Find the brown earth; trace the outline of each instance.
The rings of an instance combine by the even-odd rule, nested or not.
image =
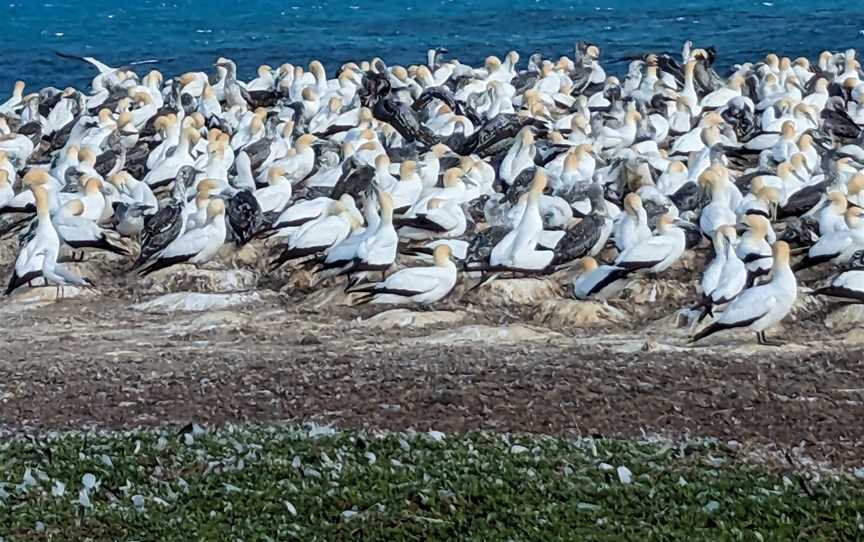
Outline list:
[[[752,334],[730,334],[708,339],[700,347],[687,346],[688,330],[676,327],[674,313],[693,293],[684,284],[661,280],[653,293],[647,283],[638,283],[613,307],[565,300],[561,287],[541,279],[501,280],[470,294],[462,288],[433,312],[390,312],[369,320],[385,308],[343,306],[339,288],[280,292],[263,288],[237,306],[198,312],[153,313],[131,308],[136,301],[156,299],[154,291],[121,284],[103,289],[100,294],[65,292],[70,298],[51,303],[54,287],[19,294],[0,303],[0,428],[17,431],[95,427],[113,428],[197,423],[314,421],[342,426],[451,431],[486,429],[575,436],[640,437],[647,435],[713,437],[767,450],[789,451],[837,466],[864,465],[864,344],[858,312],[840,319],[836,309],[806,296],[776,336],[790,342],[783,348],[757,347]],[[184,289],[219,289],[220,274],[215,272],[217,286],[198,279]],[[168,274],[175,290],[185,272]],[[25,303],[33,295],[48,296],[48,301]]]

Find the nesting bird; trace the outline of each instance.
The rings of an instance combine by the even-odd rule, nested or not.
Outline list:
[[[685,46],[680,57],[650,53],[633,63],[623,80],[605,72],[599,46],[580,41],[573,57],[551,61],[534,54],[523,70],[518,53],[489,57],[475,68],[430,52],[428,65],[391,66],[378,59],[326,67],[317,60],[303,66],[260,66],[253,80],[240,82],[235,61],[219,57],[213,75],[195,71],[170,78],[153,69],[142,77],[129,68],[116,69],[90,57],[80,59],[96,71],[90,91],[49,89],[25,97],[23,81],[0,104],[0,239],[19,233],[20,243],[8,293],[40,277],[56,285],[87,285],[56,262],[62,248],[110,251],[118,272],[149,273],[182,263],[202,265],[251,244],[255,254],[270,252],[274,278],[304,270],[315,274],[314,286],[346,280],[358,302],[431,304],[454,291],[458,273],[483,282],[497,274],[562,276],[579,267],[579,275],[566,277],[576,298],[613,302],[632,279],[685,269],[680,260],[706,262],[694,311],[712,320],[696,339],[733,327],[748,327],[765,343],[764,333],[787,314],[798,293],[794,270],[840,271],[816,294],[858,300],[858,253],[864,249],[864,131],[864,92],[854,51],[821,54],[818,64],[771,55],[722,76],[714,69],[715,51]],[[382,282],[364,282],[380,271]],[[789,254],[807,253],[795,263]]]

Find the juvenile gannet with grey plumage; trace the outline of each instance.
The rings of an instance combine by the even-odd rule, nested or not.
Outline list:
[[[44,187],[40,185],[31,186],[35,203],[38,223],[34,235],[20,250],[16,260],[12,276],[6,290],[6,295],[10,294],[19,287],[39,277],[43,277],[58,286],[67,285],[83,286],[92,285],[89,281],[70,272],[57,262],[60,246],[60,240],[52,222],[50,213],[48,195]]]
[[[423,305],[429,305],[442,299],[451,292],[457,281],[457,268],[450,258],[451,254],[450,247],[442,244],[434,248],[434,265],[430,267],[415,267],[403,269],[389,276],[384,282],[364,285],[356,288],[351,291],[364,294],[358,303],[393,304],[415,303]]]
[[[789,264],[789,247],[784,241],[778,241],[774,247],[773,254],[772,279],[766,283],[744,291],[730,303],[717,320],[695,335],[691,342],[695,342],[722,330],[740,328],[747,328],[756,333],[759,344],[775,346],[779,343],[768,341],[765,336],[765,331],[780,322],[789,313],[797,298],[798,291],[796,278]]]

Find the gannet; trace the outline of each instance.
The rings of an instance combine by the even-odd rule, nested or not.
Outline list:
[[[587,256],[580,260],[582,271],[573,284],[573,291],[576,298],[582,300],[593,299],[606,300],[619,294],[627,285],[630,281],[628,278],[629,270],[613,265],[599,265],[593,257]]]
[[[808,251],[807,256],[793,266],[795,272],[829,262],[839,265],[848,263],[854,253],[860,250],[864,250],[864,222],[861,218],[864,213],[864,209],[852,207],[846,211],[845,219],[848,230],[836,230],[821,237]]]
[[[623,252],[635,245],[652,237],[651,231],[648,225],[647,214],[642,204],[641,198],[636,193],[630,193],[624,199],[624,211],[615,223],[612,230],[612,237],[619,252]]]
[[[187,231],[169,244],[153,259],[148,262],[140,271],[141,275],[145,276],[161,269],[182,263],[190,263],[196,265],[207,263],[214,258],[225,241],[226,234],[225,205],[221,199],[213,199],[208,205],[207,212],[208,222],[202,227]]]
[[[859,303],[864,303],[864,251],[858,251],[853,256],[848,264],[849,268],[841,272],[833,277],[829,285],[813,291],[813,295],[821,295],[836,300]]]
[[[642,271],[654,274],[662,272],[672,266],[682,255],[686,248],[686,238],[683,230],[676,225],[676,219],[666,213],[658,220],[657,233],[653,237],[635,243],[621,253],[615,261],[615,265],[631,271]]]
[[[516,228],[506,235],[491,251],[489,262],[492,268],[507,269],[521,271],[541,271],[550,266],[555,255],[554,251],[548,250],[537,250],[543,231],[543,224],[539,208],[539,201],[548,181],[546,175],[541,169],[537,169],[534,176],[527,198],[526,206]]]
[[[760,345],[780,346],[780,343],[766,340],[765,331],[778,323],[789,313],[797,298],[798,291],[796,278],[789,264],[789,247],[784,241],[777,241],[773,250],[772,279],[764,284],[747,289],[730,303],[717,320],[695,335],[690,342],[695,342],[722,330],[740,328],[747,328],[756,333]]]
[[[276,269],[288,261],[321,253],[341,242],[362,225],[340,201],[335,201],[329,205],[325,214],[316,219],[306,222],[295,231],[290,234],[287,244],[276,258],[271,262],[271,269]]]
[[[67,285],[84,286],[93,286],[89,280],[75,275],[57,262],[60,245],[60,241],[52,222],[49,210],[48,194],[42,186],[37,185],[31,187],[36,208],[36,215],[37,224],[34,235],[20,250],[15,263],[14,269],[5,293],[9,295],[17,288],[35,279],[40,277],[59,286]]]
[[[105,230],[97,225],[95,221],[87,218],[85,214],[85,203],[80,199],[75,199],[64,204],[52,217],[52,221],[59,237],[64,243],[74,249],[93,248],[124,256],[130,255],[128,248],[115,238],[116,234]]]
[[[383,282],[364,285],[356,288],[351,291],[363,294],[358,303],[393,304],[415,303],[423,305],[428,305],[439,301],[448,295],[456,284],[457,276],[457,268],[450,258],[451,251],[449,246],[442,244],[434,248],[434,267],[415,267],[403,269],[389,276]]]
[[[736,215],[730,204],[730,198],[726,190],[726,183],[713,169],[707,169],[699,176],[699,183],[711,194],[711,203],[703,208],[699,220],[700,229],[707,237],[711,238],[719,227],[726,225],[734,225],[737,220]]]

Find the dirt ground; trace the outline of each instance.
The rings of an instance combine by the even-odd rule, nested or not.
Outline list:
[[[27,293],[0,302],[0,428],[17,431],[95,427],[111,428],[239,422],[318,422],[342,426],[451,431],[486,429],[575,436],[642,437],[648,435],[714,437],[741,447],[793,452],[831,466],[864,466],[864,339],[858,322],[819,301],[806,300],[775,335],[790,342],[783,348],[758,347],[752,334],[726,334],[697,347],[687,346],[688,330],[675,326],[675,312],[691,294],[685,283],[660,281],[655,289],[643,284],[610,307],[564,300],[561,289],[544,280],[500,281],[470,294],[461,291],[431,312],[386,312],[386,308],[340,306],[339,288],[314,291],[293,288],[253,290],[232,275],[225,289],[245,289],[241,304],[197,312],[152,312],[133,305],[158,298],[157,290],[138,290],[127,284],[54,302],[25,303]],[[167,290],[209,290],[197,278],[192,285],[174,285]]]

